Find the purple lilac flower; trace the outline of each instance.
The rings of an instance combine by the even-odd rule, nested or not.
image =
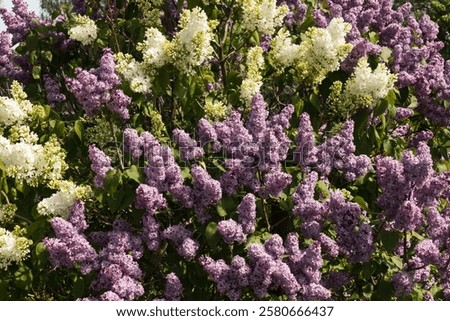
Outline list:
[[[93,232],[90,237],[94,243],[98,243],[102,248],[99,253],[98,260],[97,276],[91,283],[92,289],[96,291],[112,291],[120,298],[126,300],[132,300],[144,294],[144,290],[142,285],[139,280],[142,276],[142,272],[138,264],[137,260],[141,258],[143,254],[143,248],[141,238],[132,234],[130,225],[124,221],[120,220],[116,220],[113,224],[113,230],[109,232]]]
[[[214,128],[207,119],[203,118],[199,120],[198,127],[198,131],[201,148],[205,148],[206,144],[210,144],[211,148],[212,151],[215,152],[219,151],[221,147],[220,144],[217,139],[217,134]]]
[[[7,28],[7,32],[12,35],[12,44],[14,45],[22,41],[26,36],[29,32],[31,28],[40,23],[38,16],[33,12],[28,11],[28,5],[26,1],[20,0],[12,0],[13,7],[11,12],[4,8],[0,8],[0,13]]]
[[[416,254],[425,265],[432,264],[436,264],[440,262],[440,253],[439,249],[435,243],[431,240],[429,239],[425,239],[417,244],[415,247],[415,252]]]
[[[403,120],[408,118],[414,114],[414,112],[412,109],[408,108],[397,107],[396,109],[396,113],[395,117],[397,121]]]
[[[127,108],[132,100],[120,90],[115,88],[120,84],[120,79],[115,72],[115,66],[113,53],[109,48],[105,48],[98,68],[87,71],[80,68],[75,69],[76,78],[66,78],[66,83],[68,88],[75,96],[77,100],[85,111],[88,117],[93,117],[97,111],[99,111],[104,104],[113,112],[118,114],[124,120],[129,118],[129,114]]]
[[[180,17],[180,13],[178,10],[178,1],[174,0],[164,0],[163,13],[161,16],[161,22],[166,30],[167,34],[171,35],[175,35],[177,31],[178,24]],[[187,2],[183,0],[182,9],[187,9]]]
[[[172,225],[164,230],[162,233],[162,237],[169,240],[173,242],[178,253],[182,256],[189,261],[193,260],[199,248],[199,244],[197,240],[192,239],[192,232],[188,230],[182,225]]]
[[[261,38],[260,47],[262,48],[263,52],[268,52],[270,50],[270,46],[272,38],[270,35],[263,34]]]
[[[339,247],[335,241],[326,235],[322,233],[320,233],[319,240],[322,248],[324,252],[328,254],[329,256],[334,258],[338,256],[339,252]]]
[[[89,146],[89,158],[91,162],[91,169],[96,175],[94,179],[94,185],[99,188],[103,188],[103,181],[105,177],[108,170],[113,169],[111,165],[111,161],[109,157],[102,151],[93,144]]]
[[[126,128],[123,133],[124,147],[125,151],[129,153],[130,154],[132,158],[137,159],[142,155],[142,140],[135,129],[130,128]]]
[[[266,241],[264,245],[254,243],[249,246],[247,251],[249,256],[250,266],[252,270],[249,281],[255,293],[259,298],[263,298],[267,294],[269,287],[281,288],[285,294],[292,299],[296,298],[297,293],[300,288],[300,286],[291,270],[289,266],[280,259],[285,250],[281,239],[278,235],[274,235]]]
[[[292,177],[290,174],[283,172],[278,168],[274,170],[272,170],[264,175],[264,184],[262,188],[259,193],[261,197],[266,197],[269,195],[271,195],[278,198],[283,191],[292,181]]]
[[[277,1],[278,6],[279,5],[287,5],[289,9],[289,10],[284,19],[284,22],[287,27],[292,27],[301,25],[303,21],[307,11],[307,5],[301,2],[303,1],[300,0],[281,0]]]
[[[173,129],[173,138],[176,144],[178,144],[180,148],[180,160],[184,161],[188,161],[200,158],[202,157],[204,153],[202,148],[198,147],[197,143],[194,139],[190,138],[188,134],[184,130],[180,129]]]
[[[140,184],[136,190],[136,200],[135,204],[136,208],[140,209],[144,209],[147,213],[152,215],[156,213],[159,209],[167,207],[167,202],[161,193],[159,193],[157,189],[148,185],[144,184]]]
[[[243,232],[242,226],[232,219],[227,219],[229,220],[224,220],[219,222],[217,226],[217,229],[220,234],[225,242],[225,243],[230,244],[235,243],[233,242],[242,243],[246,240],[246,236]]]
[[[207,207],[211,205],[215,205],[222,197],[222,191],[220,183],[216,180],[211,177],[206,170],[196,164],[191,167],[191,173],[193,180],[193,188],[192,190],[194,203],[194,207],[199,216],[200,221],[204,221],[208,219],[208,216],[206,212]]]
[[[166,284],[164,294],[164,298],[169,301],[180,301],[183,296],[183,287],[180,280],[179,279],[176,275],[175,273],[169,273],[166,277]]]
[[[86,13],[88,6],[85,0],[72,0],[72,11],[78,14],[83,15]]]
[[[324,286],[329,289],[338,290],[350,282],[351,278],[348,272],[340,271],[332,271],[328,273],[328,274],[323,280],[322,282],[323,286]]]
[[[395,274],[394,273],[393,280],[396,291],[397,296],[406,295],[412,292],[413,286],[413,282],[411,277],[409,273],[405,272],[399,272]]]
[[[142,223],[143,224],[142,233],[142,240],[146,243],[147,247],[150,251],[155,251],[159,248],[161,241],[161,225],[152,214],[148,213],[144,215]]]
[[[314,190],[318,180],[318,174],[315,172],[310,172],[306,178],[300,183],[292,197],[294,203],[293,214],[302,218],[303,223],[301,229],[305,237],[317,239],[319,236],[320,231],[328,210],[327,204],[314,199]]]
[[[65,95],[61,93],[59,84],[48,75],[47,74],[43,76],[45,88],[47,95],[47,99],[49,103],[52,107],[55,107],[55,104],[66,100],[66,96]]]
[[[43,242],[50,255],[50,262],[56,267],[63,267],[72,268],[76,263],[80,264],[82,273],[90,270],[97,258],[97,253],[88,241],[83,233],[87,226],[84,216],[84,208],[83,203],[77,202],[72,208],[67,221],[59,217],[52,218],[50,222],[55,233],[56,238],[45,238]]]
[[[239,224],[242,226],[242,231],[246,234],[250,234],[255,231],[256,219],[256,207],[255,196],[249,192],[242,200],[238,207],[237,206],[238,220]]]
[[[249,276],[251,272],[250,268],[242,257],[238,256],[234,256],[230,265],[226,264],[222,259],[216,261],[207,256],[201,256],[199,259],[200,264],[207,273],[209,274],[216,286],[218,291],[222,294],[226,294],[231,300],[238,300],[241,296],[242,288],[246,287],[249,283]]]
[[[365,213],[358,204],[350,202],[346,202],[343,196],[340,192],[332,192],[330,202],[330,219],[335,225],[335,229],[337,233],[337,239],[336,241],[340,249],[340,251],[349,257],[349,261],[353,263],[360,262],[367,262],[370,258],[374,249],[373,242],[372,227],[368,224],[360,219],[365,216]]]
[[[297,147],[294,153],[294,158],[297,163],[302,169],[307,171],[310,167],[317,163],[317,155],[318,151],[316,145],[313,130],[311,123],[309,114],[305,113],[301,113],[299,120],[299,124],[297,138]]]

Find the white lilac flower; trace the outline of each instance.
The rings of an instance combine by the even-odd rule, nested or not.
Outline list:
[[[208,21],[208,18],[205,12],[201,9],[197,7],[191,10],[185,10],[182,12],[179,26],[180,30],[170,44],[166,45],[167,53],[170,57],[170,62],[178,69],[183,72],[188,73],[192,72],[192,67],[199,66],[206,60],[212,56],[213,50],[211,43],[213,37],[212,28],[216,26],[216,21]]]
[[[138,50],[142,51],[143,57],[143,61],[147,64],[156,68],[161,67],[167,63],[166,48],[169,42],[159,30],[155,28],[150,28],[146,30],[144,42],[138,44]]]
[[[92,43],[97,37],[97,27],[94,21],[86,16],[76,15],[74,18],[75,22],[74,26],[70,28],[68,32],[69,38],[80,42],[84,45],[88,45]]]
[[[4,97],[0,97],[0,127],[8,127],[17,124],[21,124],[28,119],[33,108],[33,106],[27,99],[26,101],[27,96],[20,85],[17,81],[13,81],[11,88],[11,93],[14,98]]]
[[[283,22],[284,18],[288,11],[288,6],[277,6],[275,0],[240,0],[243,13],[243,27],[250,31],[256,30],[264,34],[271,35],[275,32],[275,28],[280,26]]]
[[[11,232],[3,228],[0,228],[0,268],[5,270],[13,263],[17,263],[23,260],[28,254],[30,252],[29,247],[32,243],[31,241],[21,235],[24,232],[17,227],[13,232]]]
[[[352,45],[346,42],[345,37],[351,28],[351,24],[347,23],[341,18],[333,18],[330,22],[327,28],[322,28],[312,27],[302,35],[302,41],[299,48],[299,58],[296,66],[298,70],[300,78],[307,81],[313,85],[320,84],[329,72],[338,70],[341,62],[345,59],[352,49]]]
[[[26,181],[29,185],[34,186],[44,183],[50,183],[53,181],[62,179],[63,174],[67,168],[65,161],[65,153],[56,138],[52,137],[43,145],[26,143],[26,142],[11,143],[7,138],[0,136],[0,158],[6,167],[7,175],[16,179]]]
[[[299,58],[299,54],[300,46],[292,43],[291,34],[285,29],[280,29],[277,34],[271,41],[271,50],[270,55],[273,61],[273,63],[277,68],[281,68],[286,67],[293,65],[295,61]]]
[[[38,203],[37,210],[39,214],[49,216],[60,216],[66,219],[73,205],[77,200],[84,199],[90,194],[90,188],[83,186],[76,186],[73,182],[67,181],[58,182],[57,186],[59,190],[49,197],[44,199]]]
[[[250,105],[254,95],[259,92],[262,85],[262,80],[261,71],[264,67],[264,62],[263,51],[261,47],[252,47],[248,52],[246,61],[247,73],[241,85],[240,90],[240,96],[243,101],[248,105]]]
[[[129,54],[124,54],[120,52],[115,56],[116,60],[116,69],[117,73],[121,75],[130,85],[131,90],[135,92],[142,93],[150,93],[151,89],[151,84],[152,78],[151,74],[147,70],[145,64],[137,61]]]
[[[373,71],[369,65],[366,57],[359,59],[357,66],[355,68],[353,73],[350,78],[346,83],[345,90],[348,95],[354,96],[371,97],[374,102],[387,96],[388,92],[392,89],[396,80],[396,76],[390,72],[386,65],[380,62]]]
[[[218,121],[223,119],[228,115],[229,109],[226,105],[220,101],[216,101],[206,100],[204,108],[205,114],[210,120],[214,121]]]

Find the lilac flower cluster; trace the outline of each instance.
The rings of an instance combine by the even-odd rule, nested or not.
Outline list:
[[[176,275],[175,273],[171,273],[166,276],[166,284],[164,294],[164,298],[169,301],[180,301],[183,296],[183,287],[180,280],[179,279]]]
[[[300,26],[301,24],[304,20],[307,10],[307,5],[301,2],[303,1],[299,0],[278,0],[277,3],[279,5],[287,5],[289,9],[289,10],[284,19],[284,22],[287,27],[291,27]]]
[[[146,162],[144,170],[146,177],[146,184],[157,189],[159,193],[170,192],[185,208],[193,208],[193,192],[191,187],[184,184],[184,180],[181,174],[181,170],[174,158],[170,148],[167,146],[162,146],[151,133],[145,132],[140,135],[133,129],[126,129],[124,133],[124,147],[133,159],[138,160],[143,155]]]
[[[65,80],[68,88],[75,96],[77,100],[85,111],[87,116],[91,117],[103,107],[104,103],[113,112],[117,114],[121,119],[125,120],[129,118],[128,106],[131,104],[131,98],[125,95],[122,90],[116,88],[120,83],[120,78],[116,75],[115,70],[114,56],[111,50],[107,48],[103,50],[103,54],[101,58],[99,67],[95,69],[93,68],[88,71],[78,68],[75,70],[76,78],[66,78]]]
[[[178,1],[172,0],[164,0],[164,4],[162,9],[163,13],[161,16],[161,24],[165,27],[167,34],[172,35],[172,36],[176,34],[178,26],[178,23],[180,19],[180,13],[178,10]],[[187,9],[187,2],[183,1],[181,9]]]
[[[31,28],[40,23],[40,20],[37,15],[33,12],[28,11],[28,6],[26,1],[20,0],[12,0],[13,7],[11,12],[4,8],[0,8],[0,13],[7,28],[7,32],[12,35],[12,44],[14,45],[22,41],[30,31]]]
[[[89,158],[91,162],[91,169],[95,174],[94,183],[95,187],[102,188],[104,179],[108,170],[112,169],[111,160],[103,151],[98,148],[94,144],[89,146]]]
[[[309,116],[306,112],[300,116],[297,140],[297,147],[295,151],[295,159],[301,168],[306,171],[314,170],[326,177],[335,169],[343,172],[345,178],[349,181],[353,181],[357,178],[365,174],[371,167],[371,163],[370,158],[366,155],[355,155],[356,148],[353,142],[353,138],[354,124],[353,120],[347,120],[344,124],[342,130],[336,135],[326,139],[323,143],[318,146],[315,145],[315,139]]]
[[[196,159],[202,157],[204,153],[202,148],[197,146],[197,142],[193,139],[189,137],[189,136],[184,130],[180,129],[173,129],[173,138],[175,143],[179,145],[180,149],[179,148],[180,154],[180,161],[188,161]]]
[[[100,298],[102,300],[108,299],[119,300],[132,300],[144,294],[144,289],[140,281],[142,274],[138,261],[143,256],[143,248],[141,238],[133,234],[131,230],[131,226],[123,220],[116,220],[113,224],[113,229],[109,232],[93,232],[90,236],[91,241],[102,247],[98,255],[96,268],[97,272],[96,278],[92,281],[91,286],[94,291],[106,291]]]
[[[50,106],[55,107],[56,104],[66,100],[66,96],[62,93],[61,93],[59,84],[53,79],[49,75],[45,74],[43,78],[44,80],[44,84],[47,95],[47,99],[50,105]]]
[[[106,291],[98,298],[102,300],[133,300],[145,292],[139,280],[143,274],[137,262],[143,255],[143,249],[140,237],[134,236],[128,223],[117,219],[113,225],[113,230],[109,232],[95,232],[91,233],[88,241],[84,233],[88,226],[85,220],[84,205],[83,201],[77,201],[72,208],[67,221],[58,217],[50,220],[56,236],[56,238],[44,238],[44,244],[49,252],[52,264],[57,267],[73,267],[79,263],[81,274],[87,274],[96,270],[96,278],[92,281],[91,286],[95,291]],[[89,243],[96,243],[102,247],[98,253]]]
[[[12,48],[13,47],[10,34],[2,31],[0,34],[0,78],[4,78],[3,77],[17,80],[23,82],[25,82],[30,79],[30,67],[29,62],[14,54]]]
[[[319,239],[319,235],[328,212],[328,206],[327,201],[323,203],[314,199],[314,190],[318,180],[318,174],[315,172],[310,172],[297,188],[294,194],[291,196],[294,203],[293,214],[299,216],[302,220],[301,232],[307,238]]]
[[[191,167],[191,173],[193,180],[192,196],[194,203],[194,207],[199,217],[200,222],[204,222],[210,217],[206,211],[207,207],[211,205],[215,205],[222,197],[222,191],[221,187],[220,182],[212,178],[206,170],[196,164]]]
[[[88,228],[84,215],[84,203],[78,200],[72,207],[67,221],[59,217],[52,218],[50,222],[55,233],[56,238],[45,238],[43,242],[50,255],[50,262],[56,267],[72,267],[76,264],[80,264],[81,271],[86,273],[91,270],[92,266],[97,259],[97,253],[86,238],[83,233]]]
[[[235,111],[224,121],[214,123],[213,127],[207,126],[202,119],[200,135],[204,141],[212,141],[216,152],[220,149],[226,154],[225,165],[227,171],[221,176],[220,181],[224,192],[229,195],[234,194],[238,188],[246,186],[263,197],[270,195],[278,197],[282,190],[291,183],[291,176],[280,171],[280,163],[286,159],[289,148],[291,142],[284,132],[289,126],[289,120],[293,112],[293,105],[288,105],[278,114],[268,119],[268,112],[262,95],[258,93],[253,97],[249,119],[245,127],[239,113]]]
[[[245,259],[239,256],[234,256],[229,266],[224,260],[220,259],[216,261],[208,256],[201,256],[199,259],[199,263],[210,276],[215,284],[219,293],[227,295],[231,300],[240,300],[242,289],[249,285],[249,277],[251,273],[250,268],[245,261]]]
[[[447,197],[450,190],[450,186],[445,174],[437,174],[433,169],[433,162],[430,153],[430,149],[424,142],[420,142],[417,147],[415,156],[410,150],[405,150],[401,160],[396,160],[391,157],[378,157],[376,161],[376,172],[378,182],[381,188],[382,192],[377,201],[379,206],[384,210],[383,214],[388,220],[393,222],[393,227],[398,230],[407,230],[411,231],[416,230],[422,226],[424,222],[423,212],[426,207],[438,205],[440,197]]]
[[[441,101],[450,99],[450,79],[449,75],[450,63],[443,58],[439,52],[443,45],[437,38],[438,26],[425,14],[418,20],[414,17],[411,4],[407,3],[394,10],[392,0],[374,1],[329,0],[327,4],[327,12],[317,9],[314,13],[317,25],[326,26],[333,17],[341,17],[352,24],[352,29],[347,38],[354,46],[353,50],[341,67],[350,72],[360,57],[377,54],[384,47],[389,48],[392,52],[391,56],[393,60],[391,64],[391,70],[399,75],[397,85],[401,88],[410,85],[414,86],[419,103],[418,110],[434,122],[448,126],[450,125],[449,116],[450,111],[442,105]],[[376,45],[363,38],[371,31],[379,32],[379,44]]]
[[[194,259],[199,248],[199,242],[192,238],[193,233],[181,225],[172,225],[167,228],[162,232],[161,236],[165,239],[172,241],[179,255],[183,256],[186,260],[190,261]]]
[[[351,263],[363,262],[367,262],[370,258],[374,250],[372,228],[369,223],[364,220],[366,214],[357,203],[347,202],[340,192],[332,192],[329,206],[330,212],[330,221],[334,223],[337,235],[336,242],[339,247],[339,252],[340,252],[346,255]],[[329,252],[333,251],[331,248]]]
[[[232,219],[225,220],[218,222],[218,231],[221,235],[224,240],[226,244],[231,244],[235,242],[242,243],[246,241],[246,235],[254,232],[256,223],[256,209],[255,196],[249,192],[243,199],[239,205],[237,209],[238,215],[238,222]]]

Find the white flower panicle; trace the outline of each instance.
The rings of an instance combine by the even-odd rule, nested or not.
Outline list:
[[[217,25],[217,21],[208,21],[208,18],[205,12],[201,9],[197,7],[190,10],[184,10],[181,15],[180,22],[180,30],[172,41],[167,47],[167,54],[169,55],[171,63],[179,70],[186,73],[191,73],[193,67],[200,65],[212,56],[213,50],[211,43],[213,36],[212,29]]]
[[[75,25],[68,30],[69,38],[80,42],[84,45],[88,45],[92,43],[97,37],[97,27],[94,21],[89,18],[90,17],[79,15],[74,15]]]
[[[144,42],[138,44],[137,49],[141,51],[143,55],[143,61],[144,63],[157,68],[161,67],[167,63],[167,55],[166,53],[169,42],[159,30],[155,28],[150,28],[146,30]]]
[[[5,224],[11,221],[14,217],[17,210],[17,208],[15,204],[0,204],[0,224]]]
[[[246,69],[247,73],[241,85],[240,90],[240,96],[243,101],[248,105],[250,105],[254,95],[259,92],[262,85],[263,85],[261,72],[264,67],[264,61],[263,52],[262,48],[258,46],[250,48],[247,54],[246,65]]]
[[[24,231],[17,226],[16,227],[13,232],[11,232],[5,229],[0,227],[0,269],[6,270],[10,265],[14,263],[18,263],[24,259],[30,252],[29,248],[33,242],[25,237],[23,237]]]
[[[327,28],[322,28],[312,27],[302,35],[302,42],[300,43],[298,63],[296,65],[301,79],[307,81],[313,85],[320,84],[329,72],[338,70],[342,61],[346,58],[352,49],[352,45],[345,42],[345,37],[351,29],[351,24],[347,23],[341,18],[333,18],[330,22]]]
[[[67,168],[65,161],[65,152],[61,147],[55,136],[52,136],[44,145],[36,144],[32,144],[24,142],[13,143],[5,137],[0,136],[0,158],[5,165],[7,175],[16,179],[27,182],[31,186],[36,186],[39,184],[50,184],[54,181],[61,180]]]
[[[288,30],[284,29],[280,29],[275,37],[271,40],[271,46],[270,57],[272,58],[272,62],[276,68],[281,69],[293,65],[298,58],[299,60],[300,45],[294,44],[292,42],[291,36]]]
[[[13,81],[11,89],[11,93],[14,98],[4,97],[0,97],[0,127],[7,127],[18,124],[21,124],[28,120],[33,109],[33,105],[27,100],[26,101],[27,96],[20,85],[17,81]]]
[[[379,63],[374,70],[370,67],[366,57],[362,57],[358,62],[351,77],[347,81],[345,87],[346,94],[353,96],[370,97],[374,102],[387,96],[388,92],[392,89],[397,78],[396,75],[391,73],[385,64]]]
[[[47,216],[60,216],[67,219],[71,208],[76,201],[81,199],[85,199],[91,194],[91,189],[87,186],[76,186],[73,182],[67,181],[61,181],[57,183],[58,191],[51,196],[42,200],[42,201],[38,203],[37,210],[39,214]]]
[[[148,69],[145,64],[137,61],[129,54],[123,54],[121,52],[115,55],[116,61],[116,66],[115,68],[118,74],[120,74],[130,85],[131,90],[135,92],[142,93],[151,93],[151,88],[152,74],[150,70],[146,70]]]
[[[288,12],[288,7],[284,5],[282,6],[277,6],[276,0],[239,0],[243,11],[243,27],[250,31],[256,30],[264,34],[271,35],[274,33],[276,28],[282,25],[285,16]]]
[[[229,109],[223,102],[219,101],[206,100],[204,108],[205,114],[210,120],[214,121],[218,121],[222,120],[228,115]]]
[[[213,36],[212,28],[217,25],[217,21],[209,21],[205,12],[201,9],[197,7],[190,10],[184,10],[181,15],[179,26],[180,30],[170,42],[158,29],[152,27],[146,30],[144,41],[137,45],[137,50],[142,52],[143,59],[142,62],[136,61],[130,54],[116,53],[116,70],[126,81],[130,83],[130,87],[134,92],[147,93],[151,92],[151,83],[154,78],[157,69],[169,64],[174,66],[183,73],[189,74],[193,72],[193,68],[202,64],[212,56],[213,50],[211,43]]]

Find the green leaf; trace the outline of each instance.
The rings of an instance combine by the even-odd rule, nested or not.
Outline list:
[[[385,99],[382,99],[379,104],[375,107],[374,112],[374,117],[382,115],[387,110],[389,106],[389,102]]]
[[[384,230],[380,232],[380,238],[382,242],[384,247],[388,252],[393,253],[401,237],[400,233],[399,232],[395,232],[387,231]]]
[[[28,290],[32,286],[33,276],[32,271],[26,266],[22,264],[19,268],[14,274],[14,281],[16,286],[22,289]]]
[[[401,258],[397,256],[391,256],[391,260],[394,265],[399,269],[402,269],[403,267],[403,262]]]
[[[143,183],[145,180],[143,170],[134,165],[132,165],[129,169],[125,170],[124,173],[126,177],[133,180],[138,183]]]
[[[205,237],[208,244],[211,248],[216,248],[219,240],[220,238],[217,232],[217,223],[215,222],[210,222],[207,226],[205,230]]]
[[[318,95],[314,93],[312,93],[309,98],[310,103],[319,111],[320,111],[321,107],[320,101]]]
[[[74,126],[74,131],[77,136],[82,143],[84,141],[84,137],[85,131],[83,123],[81,120],[76,120]]]
[[[218,204],[216,207],[217,212],[220,217],[225,217],[227,216],[227,212],[226,211],[222,206],[223,205]]]
[[[83,278],[77,278],[73,285],[72,290],[72,294],[75,298],[79,298],[83,296],[85,287]]]
[[[41,78],[41,66],[39,65],[35,65],[34,67],[33,65],[32,71],[32,75],[33,79],[38,80]]]
[[[367,202],[360,196],[355,196],[357,197],[354,197],[353,201],[357,203],[364,211],[369,212],[369,210]]]
[[[52,52],[50,51],[42,51],[41,54],[43,58],[50,62],[52,61],[53,57]]]
[[[321,180],[319,180],[316,185],[317,189],[320,191],[324,198],[329,198],[330,196],[330,192],[329,194],[328,188],[325,182]]]
[[[110,169],[106,174],[104,180],[104,187],[105,191],[109,194],[109,196],[114,198],[118,187],[121,181],[122,173],[119,171],[114,169]]]

